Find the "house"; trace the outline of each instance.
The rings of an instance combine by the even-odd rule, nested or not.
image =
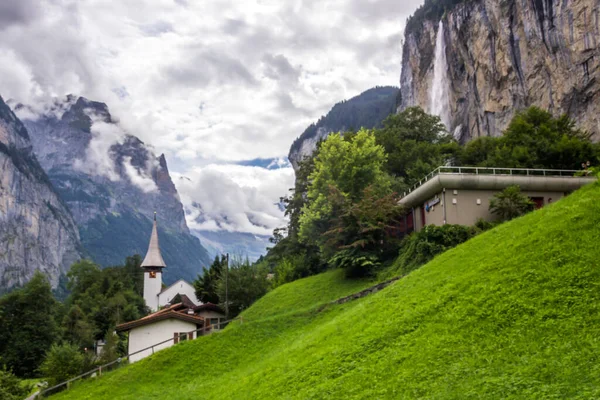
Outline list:
[[[116,332],[129,332],[128,345],[129,362],[135,362],[148,356],[159,350],[169,347],[181,341],[190,340],[194,339],[199,334],[196,331],[204,327],[204,318],[194,314],[192,310],[182,303],[178,303],[167,307],[159,311],[137,320],[122,324],[116,327]]]
[[[144,270],[144,288],[143,296],[147,306],[153,313],[140,319],[116,326],[116,332],[128,332],[128,354],[134,354],[129,357],[130,362],[135,362],[152,354],[156,351],[166,348],[185,340],[191,340],[202,334],[207,334],[223,328],[226,317],[222,310],[216,305],[209,303],[204,304],[196,298],[194,287],[189,283],[183,280],[178,281],[166,288],[162,289],[162,273],[166,265],[161,255],[155,215],[148,251],[141,265]]]
[[[399,203],[410,210],[403,218],[399,225],[400,236],[421,230],[426,225],[434,225],[455,224],[472,226],[480,219],[492,222],[498,218],[489,209],[490,201],[495,195],[510,186],[518,185],[524,195],[528,196],[538,208],[556,201],[585,185],[595,181],[594,177],[576,176],[579,171],[569,170],[520,169],[464,167],[439,167],[422,180],[400,199]]]

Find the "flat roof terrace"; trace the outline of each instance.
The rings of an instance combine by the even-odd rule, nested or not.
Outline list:
[[[408,207],[413,207],[423,203],[444,189],[491,190],[503,190],[509,186],[518,185],[522,190],[533,191],[571,192],[598,179],[590,176],[575,176],[583,172],[576,170],[534,169],[508,168],[456,167],[443,166],[437,168],[412,187],[409,191],[404,193],[399,203]]]

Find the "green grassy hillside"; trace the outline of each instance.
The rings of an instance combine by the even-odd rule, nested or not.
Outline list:
[[[362,299],[338,306],[330,306],[319,312],[311,304],[327,302],[327,292],[341,276],[331,273],[286,285],[271,293],[246,312],[248,322],[231,326],[223,333],[180,344],[135,364],[106,375],[94,382],[85,382],[55,397],[65,399],[206,399],[441,398],[445,399],[492,398],[600,398],[600,201],[600,186],[595,184],[537,212],[498,227],[446,253],[382,291]]]

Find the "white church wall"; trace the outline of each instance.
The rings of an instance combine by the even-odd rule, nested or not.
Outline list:
[[[162,272],[155,272],[155,277],[153,278],[150,277],[151,272],[145,271],[144,274],[144,288],[143,295],[146,305],[153,311],[157,311],[159,306],[158,295],[162,289]]]
[[[195,331],[197,328],[196,324],[174,319],[169,319],[138,327],[130,330],[129,335],[129,354],[174,337],[174,333],[187,332]],[[152,354],[152,350],[150,349],[130,357],[129,361],[134,362],[138,361]],[[175,342],[171,340],[154,348],[155,352],[172,346]],[[197,336],[194,333],[194,338]]]
[[[169,303],[177,294],[185,295],[196,305],[201,305],[202,303],[197,300],[194,287],[189,283],[183,280],[179,280],[159,294],[158,299],[158,306],[162,307]]]

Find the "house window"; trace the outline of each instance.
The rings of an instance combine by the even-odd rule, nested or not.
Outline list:
[[[220,320],[219,318],[210,318],[210,324],[212,327],[213,325],[215,329],[219,329],[220,328],[219,324]]]
[[[179,342],[188,340],[188,333],[186,332],[180,332],[179,335]]]

